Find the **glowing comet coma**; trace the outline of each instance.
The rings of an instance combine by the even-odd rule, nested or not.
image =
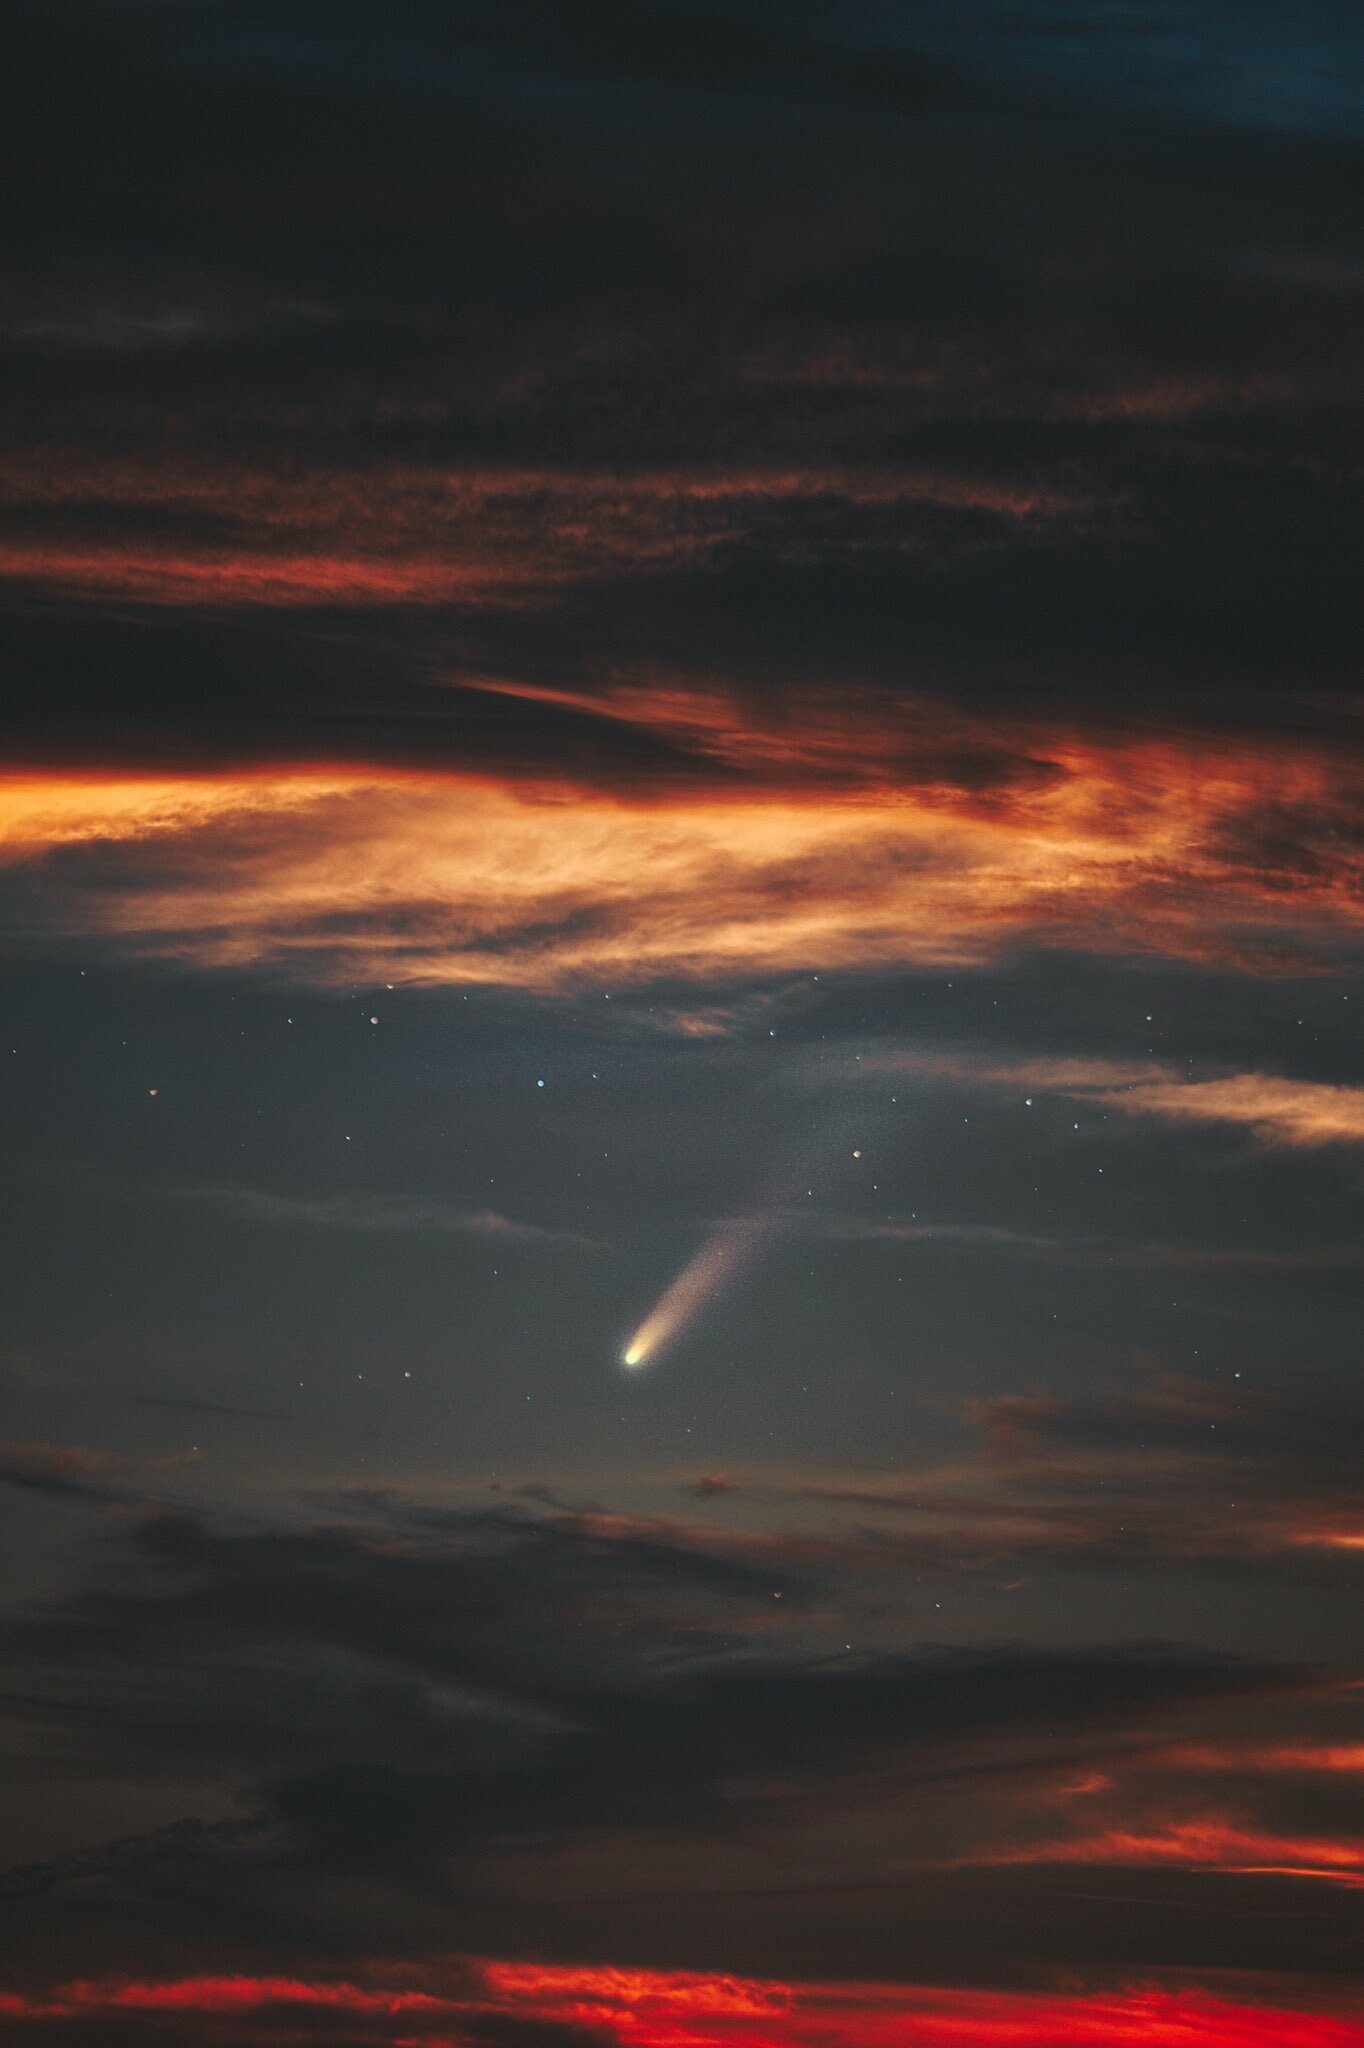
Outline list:
[[[728,1223],[703,1244],[673,1280],[635,1332],[623,1354],[623,1365],[635,1369],[647,1364],[680,1335],[696,1316],[720,1294],[758,1253],[772,1233],[772,1224],[760,1218]]]

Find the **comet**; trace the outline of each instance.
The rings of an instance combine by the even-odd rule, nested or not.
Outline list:
[[[622,1362],[627,1368],[638,1369],[654,1361],[737,1276],[754,1258],[773,1233],[774,1221],[761,1218],[733,1220],[714,1233],[697,1251],[677,1275],[636,1330],[624,1352]]]
[[[805,1202],[816,1193],[812,1182],[818,1172],[822,1195],[838,1187],[864,1156],[865,1143],[851,1144],[851,1138],[862,1133],[832,1126],[815,1147],[807,1143],[768,1170],[753,1197],[748,1213],[719,1223],[682,1268],[635,1331],[621,1355],[621,1364],[634,1372],[649,1365],[727,1290],[771,1243],[799,1228]]]

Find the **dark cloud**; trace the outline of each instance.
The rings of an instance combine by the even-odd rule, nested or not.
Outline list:
[[[754,1667],[647,1686],[576,1709],[589,1722],[550,1744],[548,1756],[526,1768],[472,1782],[466,1773],[418,1772],[371,1766],[342,1767],[299,1776],[271,1787],[271,1806],[323,1859],[382,1869],[421,1866],[483,1843],[541,1845],[562,1836],[667,1829],[670,1836],[774,1821],[770,1782],[793,1772],[803,1801],[891,1749],[930,1751],[1006,1733],[1012,1738],[1138,1722],[1187,1702],[1260,1690],[1267,1676],[1159,1653],[1117,1651],[1071,1657],[1004,1652],[820,1666]]]
[[[1252,1748],[1308,1721],[1328,1740],[1344,1695],[1325,1673],[1156,1644],[1043,1649],[1016,1644],[826,1654],[802,1641],[800,1573],[784,1568],[783,1633],[773,1637],[772,1573],[597,1511],[487,1511],[356,1496],[344,1522],[250,1530],[165,1514],[130,1524],[84,1592],[35,1607],[9,1631],[10,1711],[23,1726],[40,1694],[47,1740],[60,1742],[59,1786],[118,1780],[199,1788],[200,1818],[82,1848],[8,1873],[7,1911],[40,1926],[33,1966],[59,1973],[112,1967],[129,1941],[161,1968],[191,1967],[195,1957],[341,1955],[435,1932],[496,1953],[518,1943],[529,1884],[549,1943],[583,1953],[582,1889],[620,1905],[622,1956],[650,1953],[641,1886],[665,1853],[680,1915],[668,1953],[733,1967],[772,1967],[819,1902],[831,1906],[828,1855],[850,1815],[872,1831],[859,1882],[871,1918],[836,1912],[815,1947],[823,1968],[889,1968],[890,1917],[922,1909],[943,1940],[956,1912],[991,1897],[1006,1929],[989,1968],[1024,1951],[1034,1919],[1019,1887],[1042,1885],[1077,1828],[1076,1860],[1093,1864],[1100,1819],[1114,1837],[1104,1889],[1151,1889],[1152,1915],[1182,1874],[1147,1870],[1128,1840],[1155,1839],[1233,1781],[1194,1752],[1239,1730],[1256,1817],[1235,1840],[1334,1838],[1311,1772],[1256,1778]],[[733,1889],[732,1932],[719,1942],[692,1923],[687,1867]],[[1092,1962],[1132,1951],[1107,1907],[1067,1951]],[[1217,1906],[1217,1954],[1235,1956],[1231,1894]],[[1071,1815],[1066,1800],[1088,1779],[1119,1788]],[[1283,1953],[1305,1968],[1319,1956],[1311,1930]],[[848,1613],[856,1597],[846,1556],[837,1598]],[[771,1855],[779,1848],[784,1890],[771,1890]],[[954,1969],[979,1974],[950,1937]]]
[[[12,1900],[45,1895],[67,1885],[80,1886],[89,1880],[114,1877],[156,1866],[182,1866],[260,1834],[261,1822],[253,1819],[209,1825],[191,1818],[145,1834],[123,1838],[48,1861],[14,1866],[0,1875],[0,1899]]]
[[[139,9],[64,3],[6,9],[12,322],[5,340],[11,455],[0,483],[0,531],[16,613],[6,675],[7,730],[20,754],[179,760],[268,755],[597,761],[625,778],[685,773],[688,749],[557,706],[451,698],[435,671],[592,683],[607,669],[677,670],[771,694],[791,683],[932,688],[1000,701],[1024,689],[1107,718],[1123,714],[1136,687],[1235,721],[1287,715],[1275,700],[1350,686],[1357,631],[1349,549],[1354,312],[1337,273],[1358,257],[1351,166],[1332,146],[1184,138],[1129,122],[1052,135],[964,107],[926,128],[914,110],[943,101],[944,58],[879,45],[872,21],[620,5],[301,10],[285,5]],[[528,471],[519,496],[460,514],[452,483]],[[465,588],[471,557],[513,579],[492,606]],[[274,605],[284,578],[292,616],[224,621],[220,604]],[[793,96],[806,112],[801,134],[754,119]],[[611,491],[653,475],[653,495],[613,508]]]
[[[1280,1387],[1265,1389],[1246,1384],[1239,1372],[1218,1380],[1168,1372],[1141,1388],[1090,1400],[1052,1400],[1038,1396],[1009,1396],[973,1404],[970,1411],[1004,1456],[1028,1439],[1131,1450],[1137,1443],[1157,1450],[1204,1451],[1206,1434],[1212,1427],[1224,1433],[1230,1451],[1258,1456],[1294,1450],[1319,1471],[1344,1476],[1364,1448],[1364,1410],[1347,1393],[1297,1387],[1290,1394]]]
[[[980,1858],[982,1833],[1027,1789],[1221,1715],[1261,1720],[1282,1701],[1322,1696],[1317,1674],[1163,1647],[949,1649],[826,1657],[766,1639],[771,1575],[696,1554],[660,1529],[646,1536],[599,1513],[489,1513],[356,1500],[351,1524],[227,1533],[183,1516],[137,1523],[113,1581],[21,1622],[9,1635],[17,1670],[45,1691],[45,1721],[60,1734],[72,1783],[111,1772],[202,1783],[214,1805],[231,1793],[242,1818],[186,1822],[11,1871],[5,1886],[12,1910],[46,1901],[53,1940],[81,1939],[82,1914],[95,1902],[112,1932],[156,1910],[171,1955],[207,1912],[230,1944],[257,1944],[260,1917],[273,1915],[280,1942],[349,1942],[356,1883],[386,1928],[456,1895],[468,1926],[501,1937],[527,1872],[557,1858],[652,1858],[661,1842],[736,1870],[777,1841],[802,1882],[817,1882],[819,1844],[842,1810],[882,1783],[925,1810],[901,1838],[901,1853],[935,1866]],[[1301,1799],[1283,1817],[1306,1825]],[[939,1799],[953,1787],[950,1822]]]
[[[920,1470],[908,1484],[817,1483],[795,1495],[871,1519],[872,1528],[890,1527],[883,1567],[970,1573],[1041,1565],[1124,1571],[1162,1569],[1279,1575],[1309,1581],[1353,1576],[1359,1535],[1356,1484],[1362,1419],[1350,1393],[1330,1386],[1254,1389],[1234,1370],[1222,1381],[1165,1372],[1136,1389],[1080,1397],[1012,1394],[960,1403],[965,1418],[984,1435],[979,1452],[936,1471]],[[875,1545],[864,1553],[867,1567],[876,1570]]]
[[[1230,1661],[1148,1649],[1042,1654],[1016,1649],[848,1659],[771,1658],[758,1634],[744,1655],[733,1654],[771,1613],[773,1571],[674,1533],[599,1513],[426,1510],[379,1498],[354,1502],[360,1521],[289,1532],[221,1533],[186,1515],[145,1517],[130,1534],[137,1574],[17,1623],[11,1646],[24,1659],[92,1673],[113,1659],[123,1672],[119,1693],[88,1718],[74,1695],[63,1710],[97,1751],[112,1743],[179,1769],[204,1743],[259,1764],[329,1746],[337,1760],[323,1770],[276,1780],[277,1810],[333,1846],[451,1847],[470,1839],[715,1821],[751,1773],[836,1771],[886,1746],[1140,1718],[1187,1701],[1260,1691],[1280,1678]],[[333,1696],[313,1698],[303,1727],[288,1726],[300,1694],[292,1669],[304,1653],[347,1672]],[[788,1613],[802,1603],[801,1573],[781,1569]],[[183,1686],[166,1685],[166,1656],[183,1661]],[[442,1759],[457,1736],[465,1758],[453,1773]],[[360,1761],[377,1743],[390,1762]],[[715,1639],[728,1620],[729,1656]]]
[[[743,1483],[741,1480],[722,1475],[698,1475],[689,1485],[688,1490],[700,1499],[709,1499],[741,1491]]]
[[[284,1419],[278,1412],[243,1407],[185,1396],[143,1393],[130,1395],[130,1399],[138,1406],[178,1413],[197,1414],[255,1420],[278,1421]]]
[[[60,1496],[101,1500],[107,1497],[109,1477],[120,1469],[119,1462],[106,1453],[77,1446],[9,1443],[0,1444],[0,1484]]]
[[[446,1965],[441,1996],[414,1994],[394,1981],[394,1970],[374,1969],[374,1983],[357,1984],[325,1979],[315,1983],[289,1978],[184,1979],[163,1984],[111,1981],[63,1986],[51,1997],[18,2002],[19,2009],[0,2013],[0,2037],[19,2038],[9,2028],[40,2027],[42,2039],[64,2044],[153,2042],[227,2048],[238,2042],[253,2048],[297,2048],[297,2044],[318,2041],[332,2048],[386,2048],[386,2044],[430,2039],[439,2045],[454,2038],[475,2048],[603,2048],[616,2034],[549,2014],[501,2009],[481,2000],[475,1983],[460,1997],[455,1966]]]

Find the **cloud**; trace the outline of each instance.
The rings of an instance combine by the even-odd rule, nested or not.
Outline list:
[[[11,1995],[0,2000],[0,2039],[24,2025],[58,2041],[88,2038],[62,2022],[112,2023],[129,2014],[159,2042],[182,2014],[209,2031],[196,2039],[273,2048],[320,2024],[337,2048],[459,2041],[475,2048],[586,2048],[683,2048],[688,2044],[764,2048],[777,2034],[793,2048],[815,2048],[833,2036],[851,2048],[889,2048],[909,2034],[926,2048],[969,2040],[983,2048],[1025,2048],[1042,2038],[1060,2048],[1110,2048],[1126,2042],[1198,2048],[1359,2048],[1364,2032],[1347,2010],[1247,2003],[1192,1985],[1082,1992],[959,1989],[928,1984],[783,1981],[695,1971],[451,1958],[435,1969],[373,1962],[347,1978],[249,1974],[73,1982],[39,1995]]]
[[[887,1215],[881,1220],[853,1214],[789,1215],[785,1224],[805,1238],[847,1243],[905,1245],[996,1254],[1054,1265],[1146,1273],[1173,1272],[1232,1277],[1254,1283],[1280,1283],[1290,1286],[1338,1278],[1345,1281],[1364,1264],[1364,1248],[1346,1243],[1286,1249],[1278,1245],[1204,1246],[1158,1240],[1132,1242],[1113,1235],[1050,1235],[982,1222]]]
[[[117,1463],[104,1453],[77,1447],[55,1447],[50,1445],[9,1443],[0,1446],[0,1482],[35,1491],[82,1496],[98,1495],[103,1491],[99,1483]]]
[[[1037,1094],[1061,1096],[1073,1102],[1178,1124],[1219,1124],[1247,1128],[1262,1144],[1304,1148],[1364,1141],[1364,1088],[1261,1073],[1243,1073],[1198,1080],[1170,1065],[1157,1062],[1119,1062],[1090,1057],[1068,1058],[1040,1057],[1003,1062],[989,1058],[914,1051],[873,1056],[863,1063],[884,1072],[919,1073]]]
[[[294,5],[129,8],[20,0],[5,9],[6,380],[12,395],[0,485],[0,543],[14,638],[4,717],[16,759],[69,743],[103,757],[222,759],[221,738],[253,758],[307,765],[414,710],[404,758],[430,760],[436,670],[590,699],[628,666],[714,688],[716,665],[778,702],[796,687],[946,690],[995,712],[1043,696],[1118,716],[1158,697],[1168,718],[1340,732],[1316,693],[1347,687],[1357,636],[1346,439],[1356,368],[1347,158],[1307,119],[1286,179],[1280,134],[1226,133],[1227,91],[1259,114],[1285,77],[1322,79],[1294,44],[1227,66],[1224,20],[1167,37],[1058,27],[1007,35],[941,9],[889,47],[883,9],[804,9],[793,19],[669,8],[438,10],[363,3],[332,22]],[[236,633],[283,658],[281,690],[222,652]],[[232,699],[167,648],[198,630]]]
[[[1128,1113],[1158,1117],[1173,1122],[1208,1122],[1247,1126],[1264,1143],[1303,1147],[1364,1141],[1364,1089],[1253,1073],[1192,1082],[1167,1071],[1099,1087],[1094,1099],[1122,1108]]]
[[[1051,1653],[1009,1649],[826,1660],[805,1655],[713,1662],[718,1624],[763,1632],[772,1614],[773,1567],[762,1547],[657,1521],[590,1512],[438,1509],[372,1496],[356,1499],[349,1523],[245,1534],[222,1534],[182,1513],[145,1517],[125,1533],[135,1571],[26,1617],[13,1641],[25,1657],[93,1670],[116,1655],[125,1677],[121,1701],[103,1700],[88,1738],[164,1759],[194,1740],[203,1682],[211,1681],[224,1708],[240,1695],[241,1720],[232,1737],[323,1832],[365,1836],[365,1786],[391,1786],[372,1812],[400,1837],[515,1835],[535,1817],[541,1828],[602,1828],[629,1815],[638,1827],[691,1810],[698,1823],[751,1771],[783,1764],[809,1772],[893,1739],[1121,1716],[1141,1703],[1239,1695],[1264,1688],[1266,1675],[1222,1660],[1130,1649]],[[394,1739],[363,1760],[329,1765],[352,1783],[353,1797],[338,1801],[317,1774],[279,1775],[318,1749],[318,1729],[335,1722],[334,1758],[349,1756],[352,1714],[368,1715],[363,1693],[318,1694],[298,1729],[287,1728],[294,1656],[306,1652],[314,1673],[332,1656],[402,1682],[389,1697]],[[809,1578],[784,1558],[780,1575],[792,1613],[810,1596]],[[451,1772],[449,1730],[464,1722],[468,1759]],[[138,1676],[145,1658],[163,1681],[157,1698],[143,1697]],[[501,1617],[514,1603],[520,1624],[510,1636]],[[165,1661],[173,1645],[181,1659],[179,1679]]]
[[[191,1461],[188,1455],[162,1459],[130,1458],[80,1446],[55,1446],[47,1443],[0,1443],[0,1484],[29,1491],[101,1501],[111,1497],[110,1481],[130,1473],[183,1465]]]
[[[191,1397],[166,1394],[134,1393],[128,1397],[135,1405],[168,1411],[252,1420],[280,1421],[286,1419],[280,1411],[258,1409]]]
[[[1093,1864],[1124,1868],[1160,1864],[1257,1874],[1277,1874],[1339,1884],[1352,1888],[1364,1888],[1364,1840],[1350,1841],[1336,1837],[1303,1839],[1244,1827],[1217,1816],[1177,1821],[1147,1834],[1119,1827],[1094,1835],[1081,1835],[988,1856],[981,1860],[1020,1864],[1055,1862],[1078,1865]]]
[[[294,478],[200,465],[184,469],[102,464],[86,455],[60,484],[46,463],[0,471],[0,517],[7,497],[50,531],[43,543],[0,535],[0,577],[31,589],[176,606],[504,606],[520,611],[542,604],[569,582],[702,569],[735,547],[756,542],[781,551],[800,529],[818,520],[826,553],[853,559],[888,546],[907,555],[932,547],[979,547],[981,527],[1036,529],[1093,520],[1101,510],[1081,498],[971,473],[853,468],[637,472],[629,475],[399,468]],[[582,694],[490,681],[483,688],[574,709],[595,708]],[[90,545],[88,505],[113,527],[104,545]]]
[[[1060,1260],[1079,1261],[1097,1254],[1093,1245],[1083,1240],[1072,1241],[981,1223],[945,1221],[926,1222],[889,1218],[882,1222],[856,1217],[811,1220],[806,1234],[853,1242],[952,1245],[1035,1254]]]
[[[29,1896],[46,1896],[69,1884],[79,1885],[93,1879],[127,1873],[133,1876],[151,1866],[184,1864],[250,1840],[261,1831],[259,1821],[251,1818],[211,1824],[189,1818],[145,1834],[118,1839],[43,1862],[14,1866],[0,1875],[0,1899],[13,1901]]]
[[[847,1568],[874,1576],[905,1570],[974,1575],[1035,1570],[1250,1572],[1311,1579],[1337,1557],[1343,1567],[1363,1539],[1355,1481],[1364,1421],[1349,1394],[1326,1387],[1292,1397],[1253,1389],[1237,1374],[1223,1381],[1163,1373],[1139,1388],[1079,1399],[1030,1394],[967,1401],[957,1411],[981,1436],[977,1445],[939,1466],[923,1465],[905,1480],[826,1477],[785,1486],[771,1478],[759,1489],[770,1498],[811,1504],[858,1520],[819,1525],[831,1556],[841,1539],[847,1546]]]
[[[348,1521],[295,1531],[223,1534],[183,1513],[145,1517],[128,1531],[134,1575],[28,1617],[15,1640],[26,1656],[99,1661],[117,1651],[131,1680],[143,1656],[161,1658],[167,1645],[213,1644],[227,1683],[239,1650],[249,1658],[286,1640],[320,1658],[329,1646],[450,1691],[444,1707],[413,1693],[395,1767],[447,1761],[447,1715],[523,1700],[529,1712],[513,1745],[550,1738],[577,1769],[619,1775],[602,1813],[624,1797],[632,1748],[643,1764],[656,1746],[675,1759],[655,1788],[670,1812],[681,1796],[677,1773],[696,1776],[688,1796],[785,1751],[809,1764],[893,1733],[1119,1712],[1140,1700],[1236,1694],[1265,1680],[1224,1661],[1129,1649],[1082,1653],[1011,1650],[783,1661],[696,1667],[698,1621],[728,1619],[731,1634],[770,1619],[775,1558],[793,1611],[812,1596],[811,1581],[773,1541],[600,1512],[442,1509],[373,1494],[355,1498]],[[494,1828],[515,1827],[512,1798],[460,1794],[462,1813]],[[575,1828],[595,1810],[569,1772],[563,1784]],[[591,1740],[556,1721],[568,1709],[599,1724]],[[134,1696],[117,1739],[140,1742]],[[532,1770],[523,1789],[542,1801],[550,1781]],[[514,1600],[521,1624],[510,1640],[499,1619]],[[193,1707],[199,1681],[186,1663],[187,1706]],[[109,1705],[91,1734],[115,1732]],[[270,1753],[270,1714],[254,1718]],[[841,1557],[833,1544],[822,1553],[826,1571]],[[322,1805],[339,1827],[348,1808]],[[674,1668],[670,1655],[686,1647],[693,1655]]]
[[[1358,933],[1357,846],[1337,825],[1358,802],[1347,773],[1317,750],[1276,762],[1262,745],[1223,751],[1213,774],[1200,749],[1085,741],[1040,728],[1006,746],[967,721],[923,708],[888,728],[880,718],[845,733],[843,758],[790,719],[779,741],[770,722],[749,721],[748,772],[737,774],[744,743],[701,702],[690,785],[616,788],[561,773],[435,773],[361,766],[184,776],[14,775],[0,788],[0,848],[10,864],[11,915],[41,933],[113,943],[121,953],[212,966],[250,966],[326,984],[365,979],[561,991],[592,983],[752,980],[803,970],[864,970],[981,962],[1026,945],[1218,961],[1269,972],[1350,946]],[[1148,1114],[1237,1121],[1300,1143],[1352,1122],[1353,1096],[1263,1079],[1190,1084],[1158,1066],[1126,1069],[1041,1062],[982,1068],[991,1083],[1058,1088]],[[1318,848],[1293,878],[1223,844],[1227,819],[1254,811],[1278,779],[1310,796]],[[673,698],[661,724],[640,723],[675,747],[688,731]],[[695,780],[699,759],[715,745],[733,758]]]
[[[741,1491],[744,1483],[742,1480],[723,1475],[708,1475],[699,1475],[689,1483],[689,1490],[698,1498],[704,1499],[718,1497]]]
[[[391,1195],[350,1193],[315,1197],[293,1196],[246,1188],[187,1186],[166,1191],[173,1199],[203,1202],[248,1221],[267,1226],[304,1227],[343,1231],[414,1232],[496,1239],[512,1242],[592,1247],[596,1241],[580,1233],[543,1226],[511,1218],[491,1210],[469,1211],[431,1202]]]
[[[297,1976],[299,1954],[339,1958],[322,1977],[403,1934],[436,1950],[456,1926],[503,1953],[524,1927],[529,1895],[551,1952],[572,1956],[607,1915],[626,1953],[648,1945],[661,1886],[681,1958],[704,1955],[718,1890],[735,1956],[762,1954],[776,1923],[834,1970],[861,1952],[903,1969],[906,1915],[969,1982],[980,1969],[956,1932],[986,1910],[1023,1955],[1140,1956],[1141,1924],[1102,1906],[1103,1929],[1063,1933],[1044,1873],[1099,1860],[1102,1842],[1127,1880],[1173,1887],[1192,1872],[1275,1899],[1308,1868],[1351,1874],[1346,1852],[1364,1826],[1338,1792],[1360,1774],[1302,1767],[1289,1752],[1347,1750],[1350,1698],[1338,1675],[1161,1645],[888,1647],[887,1590],[897,1611],[919,1572],[992,1569],[1009,1549],[1033,1560],[1067,1551],[1053,1536],[1032,1548],[1027,1506],[993,1525],[984,1465],[972,1506],[965,1472],[922,1476],[924,1524],[956,1518],[938,1539],[875,1529],[910,1503],[807,1498],[754,1479],[738,1494],[705,1488],[705,1524],[538,1503],[515,1508],[374,1494],[339,1497],[328,1518],[230,1527],[166,1509],[112,1522],[71,1593],[49,1593],[8,1624],[9,1702],[22,1738],[32,1712],[62,1739],[61,1803],[113,1785],[129,1826],[8,1877],[7,1901],[58,1978],[120,1970],[152,1913],[159,1952],[195,1975],[198,1957],[242,1957],[243,1974]],[[1103,1554],[1088,1465],[1069,1473],[1051,1444],[1053,1519],[1074,1518],[1073,1556]],[[1200,1926],[1226,1961],[1270,1961],[1246,1949],[1244,1897],[1217,1894]],[[1339,1930],[1285,1916],[1271,1967],[1314,1970]],[[150,1788],[205,1818],[137,1829]],[[1003,1464],[997,1490],[1043,1488],[1043,1457]],[[827,1894],[853,1883],[864,1906],[852,1919]],[[1194,1831],[1212,1816],[1226,1831],[1217,1857]],[[1197,1760],[1242,1748],[1245,1770]],[[1330,1785],[1337,1810],[1323,1814],[1315,1786]]]

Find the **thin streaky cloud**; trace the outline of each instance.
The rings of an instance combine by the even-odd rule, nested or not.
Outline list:
[[[206,1185],[175,1188],[165,1191],[174,1199],[204,1203],[260,1225],[363,1232],[424,1233],[594,1249],[598,1241],[580,1232],[533,1224],[491,1210],[465,1210],[404,1197],[357,1194],[310,1197],[280,1195],[256,1189]]]
[[[1254,1071],[1199,1079],[1172,1065],[1159,1062],[1121,1062],[1098,1058],[1022,1058],[1003,1062],[984,1057],[907,1050],[874,1055],[861,1062],[868,1070],[937,1078],[1066,1098],[1085,1105],[1180,1124],[1219,1124],[1247,1129],[1263,1144],[1295,1148],[1364,1143],[1364,1088]]]
[[[1171,1271],[1293,1283],[1354,1274],[1364,1263],[1364,1247],[1334,1243],[1290,1248],[1249,1245],[1204,1246],[1155,1240],[1132,1242],[1116,1237],[1046,1235],[983,1222],[905,1218],[891,1214],[881,1219],[851,1216],[800,1219],[794,1226],[802,1237],[836,1242],[947,1247],[1035,1258],[1049,1263],[1143,1272]]]

